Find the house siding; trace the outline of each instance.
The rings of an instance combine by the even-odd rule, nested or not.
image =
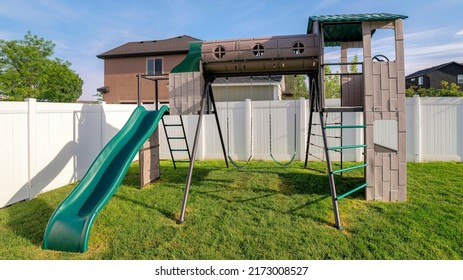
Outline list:
[[[118,58],[107,58],[104,62],[104,84],[109,88],[109,92],[104,95],[103,99],[108,103],[137,103],[137,90],[138,88],[136,75],[146,73],[146,59],[157,57],[163,58],[163,68],[164,74],[168,74],[172,68],[183,60],[187,53],[182,54],[164,55],[140,57]],[[154,92],[155,82],[143,79],[141,81],[142,102],[147,103],[151,103],[155,101]],[[161,80],[158,87],[159,91],[159,102],[169,102],[168,80]]]
[[[423,85],[418,85],[418,76],[413,76],[413,78],[406,78],[407,87],[414,86],[418,86],[424,88],[437,88],[437,89],[441,88],[441,81],[444,80],[450,83],[456,83],[461,87],[463,87],[463,83],[457,83],[457,75],[463,75],[463,65],[458,65],[457,63],[453,63],[433,71],[427,73],[422,75],[423,77]],[[416,79],[413,82],[412,79]]]

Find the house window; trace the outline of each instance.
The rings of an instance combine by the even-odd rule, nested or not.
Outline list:
[[[418,77],[418,85],[421,85],[419,86],[423,85],[423,76],[419,76],[421,77]]]
[[[463,74],[459,74],[458,76],[457,74],[457,83],[462,84],[463,84]]]
[[[163,59],[161,58],[149,58],[151,59],[147,59],[147,74],[150,75],[162,75],[163,73]]]

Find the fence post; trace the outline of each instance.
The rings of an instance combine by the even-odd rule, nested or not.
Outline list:
[[[105,106],[106,102],[105,101],[101,101],[99,102],[100,110],[100,132],[101,130],[100,139],[100,149],[101,151],[104,147],[106,143],[106,119]]]
[[[414,161],[417,162],[421,162],[421,103],[420,96],[418,95],[414,95],[413,98],[413,104],[414,110],[413,108],[414,115],[413,120],[414,118],[414,123],[413,127],[414,127],[413,133],[414,153]]]
[[[28,98],[24,100],[27,102],[28,110],[28,118],[27,133],[28,137],[27,141],[28,153],[28,188],[27,195],[29,200],[33,198],[32,195],[32,179],[37,173],[37,149],[36,145],[37,141],[37,126],[36,120],[37,116],[36,99]]]
[[[253,148],[252,141],[253,143],[252,126],[252,104],[250,99],[246,99],[245,102],[245,110],[244,114],[245,118],[245,125],[244,129],[245,133],[244,138],[246,142],[245,143],[245,160],[247,160],[253,153]]]
[[[298,115],[300,116],[298,117],[299,123],[299,129],[297,130],[299,134],[298,141],[299,142],[297,146],[298,148],[299,146],[298,156],[299,154],[299,160],[304,160],[305,156],[306,141],[305,138],[307,133],[306,128],[307,130],[306,117],[306,100],[302,97],[301,97],[298,102],[299,110]],[[297,133],[296,136],[297,138]]]

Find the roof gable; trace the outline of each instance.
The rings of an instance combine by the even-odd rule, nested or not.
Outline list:
[[[129,42],[110,50],[96,56],[102,59],[110,58],[143,56],[172,54],[179,53],[187,53],[189,49],[189,42],[194,41],[200,41],[202,40],[186,35],[160,40],[145,41]]]
[[[454,61],[446,63],[436,66],[435,66],[421,70],[418,71],[413,73],[406,76],[406,80],[407,79],[413,78],[429,74],[430,73],[438,70],[453,64],[455,64],[462,67],[463,69],[463,64],[458,63]]]

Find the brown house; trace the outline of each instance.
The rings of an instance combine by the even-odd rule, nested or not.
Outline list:
[[[421,70],[406,76],[406,88],[413,86],[424,88],[434,88],[438,89],[441,88],[441,81],[446,81],[450,84],[451,83],[456,83],[458,86],[463,87],[463,64],[454,61],[447,63]]]
[[[97,57],[104,60],[104,86],[97,90],[103,94],[103,100],[109,103],[123,103],[128,104],[137,103],[137,94],[138,84],[136,75],[141,74],[157,76],[165,75],[167,77],[172,68],[181,62],[189,51],[189,41],[200,41],[202,40],[186,35],[166,39],[149,41],[129,42],[101,54],[97,55]],[[154,103],[154,82],[149,80],[141,79],[141,98],[143,103]],[[168,80],[159,80],[159,102],[168,103],[169,99],[168,87],[167,86]]]

